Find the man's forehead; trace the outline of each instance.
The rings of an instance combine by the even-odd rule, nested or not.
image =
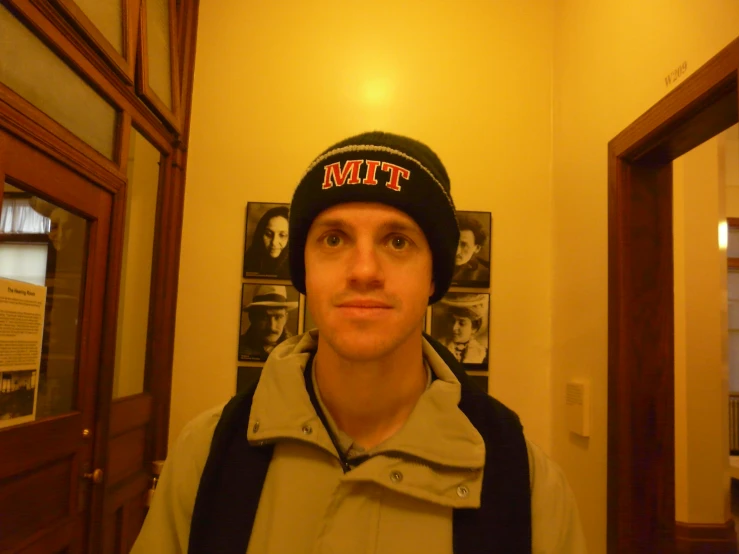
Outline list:
[[[410,231],[423,232],[414,219],[404,212],[388,205],[380,203],[364,203],[353,202],[335,205],[321,212],[313,221],[312,227],[330,227],[337,226],[355,228],[370,228],[379,227]]]

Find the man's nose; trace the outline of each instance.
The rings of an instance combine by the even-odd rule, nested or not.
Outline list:
[[[384,281],[384,273],[382,265],[381,254],[377,245],[373,241],[367,240],[357,240],[353,246],[353,254],[350,259],[349,276],[349,280],[357,284],[364,286],[376,286]]]

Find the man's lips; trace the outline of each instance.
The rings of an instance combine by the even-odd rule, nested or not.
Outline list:
[[[372,300],[351,300],[353,301],[348,301],[337,304],[341,308],[347,308],[370,309],[389,309],[392,307],[390,305],[380,301]]]

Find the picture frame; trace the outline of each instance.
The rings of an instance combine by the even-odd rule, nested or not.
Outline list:
[[[265,361],[275,346],[298,333],[299,319],[299,293],[293,286],[270,283],[243,283],[242,287],[241,310],[238,349],[238,361]]]
[[[243,278],[276,279],[288,281],[290,277],[289,260],[289,204],[282,203],[247,202],[244,240]]]
[[[460,232],[460,238],[455,261],[455,266],[451,285],[456,287],[489,288],[491,280],[492,238],[492,216],[491,212],[463,211],[458,210],[456,214]]]
[[[449,350],[466,369],[487,369],[489,358],[489,313],[490,295],[486,293],[456,292],[449,292],[437,303],[431,307],[431,329],[429,334]]]

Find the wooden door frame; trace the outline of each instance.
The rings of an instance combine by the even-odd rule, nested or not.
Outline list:
[[[674,552],[676,547],[675,500],[674,333],[672,193],[672,161],[737,122],[739,110],[738,85],[739,61],[739,37],[608,143],[609,220],[608,415],[608,509],[607,550],[610,554],[640,552]]]
[[[61,11],[62,4],[72,4],[67,0],[5,0],[2,4],[117,110],[118,120],[114,157],[108,159],[0,82],[0,128],[109,192],[113,199],[107,272],[109,276],[102,329],[102,348],[93,459],[97,467],[108,467],[107,442],[112,437],[148,423],[144,460],[165,459],[167,451],[175,320],[184,193],[199,6],[199,0],[172,0],[172,22],[173,49],[181,53],[177,62],[172,64],[174,91],[181,109],[175,126],[168,118],[161,118],[147,107],[146,100],[137,95],[136,88],[95,45],[95,41]],[[127,161],[133,127],[161,152],[161,164],[157,220],[157,239],[154,247],[148,345],[156,344],[157,348],[147,354],[145,393],[121,399],[112,400],[114,358],[123,245]],[[91,513],[88,552],[100,551],[102,516],[109,509],[115,509],[130,490],[147,489],[151,477],[140,472],[111,494],[107,481],[93,490],[90,505]],[[128,6],[139,7],[139,0],[125,0]],[[2,182],[0,178],[0,207],[2,203]],[[126,525],[124,512],[121,524]]]

